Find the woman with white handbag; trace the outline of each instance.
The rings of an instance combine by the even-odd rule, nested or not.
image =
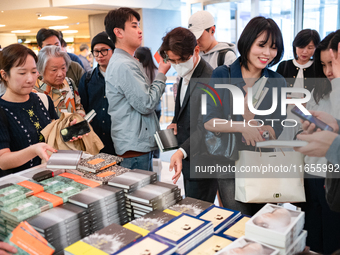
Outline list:
[[[256,142],[263,141],[262,134],[263,130],[269,132],[270,137],[275,138],[281,134],[283,128],[281,122],[286,116],[281,114],[281,88],[286,87],[286,81],[281,75],[268,69],[268,67],[275,65],[281,60],[284,49],[282,35],[280,30],[276,23],[270,18],[258,17],[254,17],[247,25],[243,31],[238,42],[238,49],[241,56],[229,67],[225,66],[221,66],[215,69],[211,79],[210,86],[215,87],[215,84],[231,84],[242,91],[244,98],[233,98],[233,101],[244,100],[245,109],[243,115],[236,115],[232,113],[239,109],[234,109],[231,113],[230,104],[231,98],[229,89],[216,89],[217,94],[221,97],[221,104],[216,104],[211,98],[207,97],[207,113],[204,117],[205,127],[208,131],[226,133],[236,133],[238,149],[254,150]],[[253,215],[259,208],[251,204],[239,202],[235,200],[235,179],[233,173],[226,178],[218,180],[219,186],[219,193],[224,207],[231,209],[240,211],[244,214]],[[255,109],[262,110],[270,109],[273,104],[273,88],[277,88],[277,108],[273,113],[265,115],[256,115],[249,110],[247,105],[249,88],[251,88],[253,96],[253,105]],[[225,122],[229,115],[234,116],[231,121]],[[229,159],[228,164],[232,166],[236,163]],[[271,121],[268,119],[274,119],[277,121]]]

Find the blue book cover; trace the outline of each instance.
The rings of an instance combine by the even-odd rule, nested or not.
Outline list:
[[[187,242],[191,241],[190,239],[210,227],[212,228],[212,223],[209,221],[197,218],[193,216],[186,214],[181,214],[168,222],[162,226],[152,231],[150,235],[158,237],[163,239],[171,244],[180,246]]]
[[[210,221],[213,223],[215,233],[219,233],[224,227],[237,219],[241,214],[239,211],[237,211],[212,205],[207,209],[198,215],[197,214],[197,218],[198,218]]]
[[[168,243],[160,238],[153,236],[148,235],[143,238],[138,239],[137,241],[126,246],[117,252],[111,255],[121,255],[142,254],[163,255],[173,254],[177,249],[177,246]]]
[[[219,232],[219,235],[222,236],[226,237],[234,241],[235,240],[245,235],[245,225],[248,220],[250,220],[251,216],[246,215],[242,215],[233,222],[229,224]]]

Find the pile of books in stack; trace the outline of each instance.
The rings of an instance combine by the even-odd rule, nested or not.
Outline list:
[[[287,209],[283,207],[271,204],[266,204],[263,208],[256,213],[246,224],[245,235],[250,238],[266,244],[280,251],[280,254],[294,254],[304,250],[306,241],[307,231],[303,231],[304,221],[304,212],[291,210]]]
[[[113,223],[120,224],[124,224],[128,222],[128,217],[125,205],[125,196],[123,190],[113,187],[106,185],[101,185],[91,189],[81,191],[81,192],[69,198],[69,202],[87,209],[89,218],[90,231],[92,233],[101,229]]]
[[[157,180],[157,174],[153,172],[143,170],[135,169],[128,172],[126,172],[118,176],[116,176],[112,178],[108,181],[108,185],[118,188],[123,189],[125,196],[149,184],[155,183]],[[131,205],[131,201],[128,199],[126,199],[126,208],[128,213],[129,219],[129,221],[133,220],[134,218],[135,211],[133,209]],[[137,212],[138,214],[138,209]]]
[[[65,255],[104,255],[111,254],[115,252],[129,244],[133,242],[142,236],[135,232],[122,227],[114,223],[104,228],[65,248]],[[129,253],[132,254],[140,254],[138,253]]]
[[[56,207],[32,217],[27,220],[28,223],[55,248],[55,252],[57,253],[73,243],[90,234],[89,219],[88,215],[87,210],[79,206],[68,203],[64,204]]]

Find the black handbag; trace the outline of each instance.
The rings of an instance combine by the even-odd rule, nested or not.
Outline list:
[[[213,156],[223,157],[230,161],[235,161],[239,159],[237,139],[238,138],[236,134],[235,133],[231,133],[213,132],[207,130],[205,136],[205,143],[208,153]],[[233,117],[231,113],[233,112],[233,99],[231,93],[230,94],[230,113],[228,116],[228,120],[232,120],[234,121]],[[229,82],[231,85],[230,80],[230,70],[228,67],[229,73]]]

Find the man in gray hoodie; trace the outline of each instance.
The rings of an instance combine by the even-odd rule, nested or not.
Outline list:
[[[188,27],[190,31],[194,34],[197,40],[198,45],[200,49],[200,54],[203,59],[211,65],[214,69],[218,66],[223,65],[231,65],[236,59],[236,49],[235,44],[223,42],[217,42],[214,35],[216,30],[214,17],[209,12],[205,11],[198,11],[189,18]]]

